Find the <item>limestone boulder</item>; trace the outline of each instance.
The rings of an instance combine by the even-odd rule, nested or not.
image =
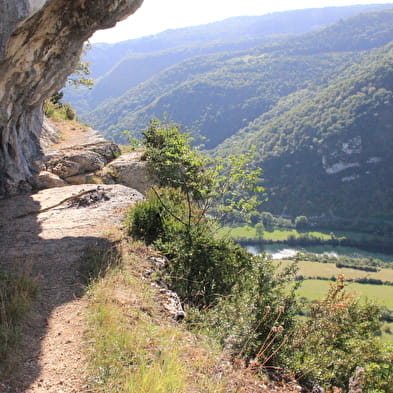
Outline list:
[[[76,162],[70,161],[64,158],[64,159],[54,161],[49,163],[47,166],[47,170],[63,179],[80,174],[81,170],[80,165]]]
[[[79,164],[80,169],[79,173],[91,172],[102,169],[106,163],[105,159],[99,154],[93,151],[87,150],[74,152],[66,154],[66,160],[72,162]]]
[[[58,176],[53,173],[46,171],[41,171],[37,177],[36,183],[36,187],[39,189],[44,189],[56,187],[62,187],[67,185],[67,183],[62,179]]]
[[[104,183],[109,184],[115,183],[124,185],[137,190],[143,194],[154,184],[154,181],[149,174],[147,170],[146,162],[141,160],[141,153],[137,152],[124,154],[111,162],[99,173]]]
[[[52,154],[52,156],[49,156],[46,165],[47,170],[55,174],[63,179],[69,178],[69,177],[97,171],[103,168],[107,162],[103,156],[93,151],[80,149],[82,150],[69,150]]]
[[[107,162],[107,163],[120,156],[121,155],[121,151],[118,145],[113,142],[106,141],[102,141],[97,143],[85,144],[80,146],[80,148],[84,150],[88,150],[96,153],[103,157]]]
[[[73,185],[90,184],[99,184],[103,183],[103,182],[100,177],[96,175],[96,173],[92,172],[94,173],[89,173],[79,174],[74,176],[68,177],[64,180],[69,184]]]

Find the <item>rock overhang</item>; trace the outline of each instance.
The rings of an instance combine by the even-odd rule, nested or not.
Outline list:
[[[79,59],[85,41],[97,30],[111,27],[138,9],[144,0],[3,0],[0,4],[0,13],[2,17],[0,24],[0,92],[0,196],[18,193],[30,189],[33,185],[37,172],[33,164],[42,156],[39,140],[43,122],[42,103],[53,92],[63,87],[66,79],[73,71]]]

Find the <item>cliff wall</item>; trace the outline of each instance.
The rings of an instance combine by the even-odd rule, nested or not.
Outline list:
[[[3,0],[0,4],[0,172],[0,197],[30,190],[35,183],[35,175],[39,172],[42,153],[39,142],[43,121],[42,102],[55,91],[63,87],[66,79],[72,72],[78,61],[85,41],[97,30],[111,27],[138,9],[144,0]]]

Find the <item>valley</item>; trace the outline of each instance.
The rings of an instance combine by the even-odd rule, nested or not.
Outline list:
[[[262,210],[255,212],[252,226],[234,215],[220,232],[221,236],[233,238],[253,253],[267,252],[277,262],[287,266],[289,259],[298,260],[298,276],[305,278],[298,295],[312,301],[326,294],[329,280],[341,274],[354,281],[364,281],[350,284],[350,288],[364,297],[375,296],[377,302],[393,310],[390,300],[393,280],[393,159],[392,107],[393,103],[393,8],[381,6],[327,8],[323,10],[305,10],[252,18],[239,18],[200,27],[166,32],[158,36],[111,45],[99,45],[86,55],[92,63],[92,73],[98,77],[96,85],[89,93],[66,90],[66,96],[78,110],[81,117],[99,129],[105,137],[125,144],[128,137],[139,137],[152,118],[165,118],[178,124],[195,139],[194,143],[217,160],[232,154],[241,155],[255,147],[253,168],[263,167],[263,173],[259,184],[266,190],[257,197],[263,202],[260,208],[275,215],[275,226],[265,225]],[[295,218],[304,215],[308,224],[301,230],[294,226]],[[380,267],[371,272],[357,267],[374,261]],[[350,258],[350,266],[336,266],[345,258]],[[111,67],[108,63],[108,52],[115,56]],[[384,340],[393,341],[389,335],[384,333]],[[121,50],[130,52],[121,58]]]
[[[288,230],[278,229],[263,232],[263,240],[257,238],[255,228],[249,226],[241,228],[235,228],[229,233],[240,241],[243,246],[250,252],[256,255],[266,253],[267,257],[272,259],[279,271],[288,268],[291,264],[296,263],[297,269],[297,279],[302,282],[296,294],[307,304],[324,298],[329,288],[340,276],[344,277],[347,291],[365,302],[369,301],[375,302],[384,308],[383,316],[382,341],[393,344],[393,254],[366,251],[358,248],[326,245],[312,246],[296,245],[296,235],[305,235],[312,236],[327,242],[331,237],[329,233],[318,232],[303,232],[299,234],[295,229]],[[249,243],[240,240],[247,234],[249,239],[254,235],[254,241]],[[365,239],[364,234],[349,233],[351,236]],[[222,229],[222,233],[228,233],[230,228]],[[307,305],[301,315],[307,315]],[[285,243],[290,237],[292,241],[291,244]],[[343,232],[334,236],[344,236]]]
[[[173,29],[149,36],[111,44],[85,42],[96,30],[111,28],[149,2],[141,0],[6,0],[0,3],[0,89],[0,391],[6,393],[325,393],[393,393],[393,70],[393,4],[376,4],[294,10],[254,16],[240,16],[204,25]],[[181,19],[179,6],[157,12],[164,2],[158,1],[145,26],[174,17]],[[219,2],[210,2],[207,10],[196,0],[196,7],[208,13]]]
[[[314,220],[317,226],[338,229],[357,230],[359,226],[389,234],[393,234],[393,164],[391,153],[393,146],[392,120],[393,86],[392,68],[393,60],[393,11],[390,4],[295,11],[255,17],[235,18],[209,25],[170,31],[150,37],[113,44],[94,45],[84,59],[91,62],[92,76],[96,77],[96,85],[90,91],[65,89],[65,98],[75,106],[81,118],[98,129],[107,139],[127,144],[127,135],[138,138],[153,118],[166,118],[178,124],[195,139],[195,143],[216,159],[232,154],[243,154],[255,146],[254,166],[263,168],[261,183],[266,190],[259,198],[265,201],[262,208],[275,214],[294,218],[302,214]]]

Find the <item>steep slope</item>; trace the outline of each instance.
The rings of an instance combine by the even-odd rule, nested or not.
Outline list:
[[[236,132],[262,113],[269,110],[277,103],[280,98],[312,84],[316,85],[326,83],[327,79],[344,63],[354,58],[350,55],[325,55],[309,58],[302,56],[297,56],[276,58],[271,56],[241,56],[230,59],[219,66],[212,64],[208,73],[197,73],[191,78],[187,69],[185,81],[179,84],[175,82],[170,90],[165,91],[160,95],[155,95],[156,89],[152,90],[153,101],[141,108],[128,107],[126,115],[120,115],[120,120],[116,125],[110,126],[112,114],[107,114],[107,120],[109,127],[105,133],[108,137],[124,129],[137,130],[142,130],[151,118],[157,117],[162,118],[166,112],[169,118],[173,119],[182,124],[195,136],[201,136],[207,138],[205,142],[207,148],[211,148],[217,145]],[[118,112],[123,111],[126,104],[122,96],[112,108],[116,107]],[[171,72],[176,73],[179,82],[180,70],[178,66]],[[135,96],[136,90],[131,90],[127,95]],[[145,90],[140,93],[144,94]]]
[[[235,136],[225,141],[216,151],[220,155],[244,152],[253,144],[257,147],[257,163],[264,168],[265,183],[270,199],[264,207],[276,213],[318,215],[329,217],[334,216],[363,218],[368,217],[393,219],[393,161],[391,153],[393,149],[393,124],[392,120],[393,90],[393,43],[385,47],[374,51],[364,57],[360,64],[350,67],[334,79],[328,87],[317,93],[306,92],[284,99],[275,109],[259,118]]]
[[[213,148],[264,113],[272,109],[283,97],[303,89],[313,90],[326,86],[336,74],[360,59],[363,51],[378,47],[387,43],[393,38],[393,10],[387,10],[375,13],[362,14],[340,22],[322,30],[278,43],[267,44],[250,50],[194,58],[183,62],[159,73],[147,81],[131,89],[121,97],[98,108],[86,116],[87,120],[104,133],[106,137],[122,140],[122,131],[126,129],[131,130],[136,134],[146,127],[149,120],[154,117],[162,118],[167,113],[169,118],[181,123],[195,136],[207,137],[206,148]],[[350,42],[354,43],[350,51]],[[344,40],[340,37],[351,37]]]

